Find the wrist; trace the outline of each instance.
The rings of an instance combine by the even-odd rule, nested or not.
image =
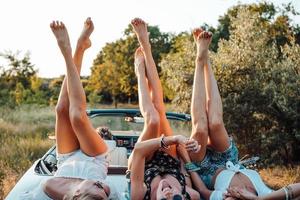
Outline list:
[[[169,149],[170,142],[168,137],[167,139],[163,134],[160,138],[160,148]]]
[[[142,51],[145,53],[149,51],[151,52],[151,45],[149,41],[150,40],[145,40],[147,41],[142,41],[141,43]]]
[[[179,144],[179,140],[180,142],[179,137],[179,136],[176,135],[172,137],[172,144]]]
[[[200,170],[200,166],[199,168],[195,163],[191,162],[186,162],[184,165],[184,166],[188,173],[189,172],[195,172]]]

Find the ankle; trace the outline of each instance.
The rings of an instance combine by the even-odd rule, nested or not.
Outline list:
[[[150,50],[151,50],[151,45],[149,41],[150,40],[147,40],[143,41],[139,40],[140,45],[141,45],[143,53],[144,52]]]
[[[74,53],[77,54],[84,54],[84,53],[87,48],[83,45],[81,45],[77,44],[76,48]]]
[[[195,59],[196,63],[207,64],[208,62],[208,56],[204,55],[198,55],[197,53],[196,60]]]

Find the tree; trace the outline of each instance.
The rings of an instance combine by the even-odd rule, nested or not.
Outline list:
[[[299,11],[298,13],[290,2],[287,4],[277,8],[273,3],[269,2],[263,2],[255,4],[239,4],[229,9],[224,15],[219,18],[219,25],[215,28],[205,24],[202,27],[209,31],[213,32],[212,45],[211,43],[210,49],[215,52],[217,52],[219,40],[223,39],[228,40],[230,35],[230,31],[232,23],[231,19],[237,17],[237,13],[242,9],[248,10],[252,13],[257,13],[261,21],[265,22],[267,26],[268,32],[270,36],[269,40],[275,40],[279,48],[290,41],[292,35],[296,35],[298,40],[298,45],[300,40],[299,28],[295,27],[291,27],[290,23],[291,19],[290,16],[295,15],[299,15]]]
[[[42,84],[42,79],[38,77],[35,75],[36,76],[32,76],[30,79],[31,87],[32,91],[37,92],[38,92]]]
[[[14,92],[15,100],[16,104],[19,105],[24,101],[25,97],[25,90],[23,85],[21,85],[23,84],[19,82],[18,84],[17,82],[16,88]]]
[[[34,69],[34,65],[30,61],[30,57],[28,52],[23,57],[19,58],[20,52],[15,53],[9,52],[5,52],[0,54],[0,56],[4,58],[7,62],[7,65],[1,66],[0,81],[0,99],[1,105],[7,105],[14,106],[14,102],[15,103],[19,104],[25,101],[27,95],[31,86],[31,77],[35,76],[37,71]]]
[[[30,78],[35,75],[36,75],[37,71],[37,70],[34,69],[34,65],[31,62],[29,53],[27,53],[21,58],[19,58],[19,56],[20,52],[15,53],[9,52],[3,52],[5,53],[0,53],[0,56],[7,60],[8,62],[7,66],[1,68],[5,69],[2,72],[1,76],[2,80],[4,80],[9,88],[15,88],[17,84],[17,83],[21,82],[22,84],[25,88],[29,88],[30,86]]]
[[[236,17],[231,17],[231,23],[230,36],[229,40],[222,40],[219,44],[219,48],[217,53],[212,56],[220,90],[223,98],[224,112],[224,118],[227,129],[237,137],[240,145],[240,148],[243,153],[260,154],[266,162],[274,161],[274,159],[291,163],[292,159],[296,159],[294,156],[300,141],[295,123],[299,120],[299,115],[295,114],[295,111],[299,105],[296,96],[300,94],[298,89],[299,85],[299,58],[296,56],[299,51],[299,46],[294,43],[290,46],[286,44],[285,49],[279,50],[277,44],[277,40],[270,40],[269,30],[275,25],[273,23],[262,20],[259,14],[245,8],[241,8],[238,12]],[[272,153],[270,156],[265,153],[265,149],[269,149]]]
[[[164,57],[161,62],[160,65],[162,69],[162,76],[165,81],[166,85],[164,89],[172,90],[171,94],[173,98],[173,104],[177,105],[177,111],[185,112],[189,112],[192,87],[193,79],[194,68],[195,52],[195,48],[191,34],[186,33],[182,33],[175,37],[174,37],[172,41],[171,52]]]
[[[110,98],[107,99],[107,93],[111,97],[116,105],[119,100],[123,101],[126,100],[137,99],[137,83],[134,71],[134,52],[138,46],[138,42],[134,34],[130,25],[124,32],[124,38],[119,39],[116,41],[111,43],[107,43],[99,53],[94,61],[92,68],[92,73],[89,79],[89,82],[87,87],[88,91],[96,91],[97,95],[101,95],[103,100],[110,100]],[[161,33],[158,27],[154,26],[149,26],[148,29],[150,33],[150,40],[152,47],[152,51],[154,59],[157,63],[159,62],[163,53],[167,53],[170,49],[169,40],[169,35],[165,33]],[[160,72],[160,68],[158,65],[158,69]]]
[[[228,38],[221,39],[218,45],[217,52],[211,52],[212,65],[216,76],[223,101],[224,111],[224,120],[227,130],[236,137],[242,155],[248,153],[252,155],[259,154],[266,163],[275,161],[292,163],[293,160],[300,160],[296,153],[299,149],[299,99],[300,93],[299,88],[299,46],[293,33],[293,28],[287,15],[283,15],[271,4],[251,4],[249,5],[239,5],[228,11],[225,20],[228,31]],[[168,86],[173,92],[174,96],[173,102],[177,111],[189,112],[194,66],[195,51],[191,36],[185,33],[174,37],[171,50],[161,61],[162,71]],[[272,155],[266,154],[266,149],[271,151]]]

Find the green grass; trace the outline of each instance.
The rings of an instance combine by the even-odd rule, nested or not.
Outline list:
[[[9,108],[0,108],[0,181],[0,199],[4,199],[4,198],[23,174],[32,164],[35,160],[44,154],[54,143],[48,139],[48,134],[52,134],[54,129],[55,116],[53,111],[53,107],[29,106],[25,105],[13,110]]]

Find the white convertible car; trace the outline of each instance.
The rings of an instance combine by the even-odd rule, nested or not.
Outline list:
[[[95,127],[104,126],[109,129],[105,132],[110,134],[105,135],[106,141],[109,146],[109,157],[110,163],[107,180],[115,185],[115,187],[121,195],[121,199],[130,199],[128,189],[128,181],[125,176],[127,168],[127,159],[132,151],[141,131],[143,127],[143,119],[139,110],[135,109],[97,109],[86,111]],[[10,192],[6,198],[6,200],[15,200],[19,199],[19,196],[26,191],[31,191],[37,187],[43,181],[52,177],[57,168],[56,165],[56,147],[54,146],[31,166]],[[183,134],[188,136],[190,133],[188,122],[190,121],[190,116],[185,114],[172,113],[168,112],[167,117],[170,121],[175,134]]]

